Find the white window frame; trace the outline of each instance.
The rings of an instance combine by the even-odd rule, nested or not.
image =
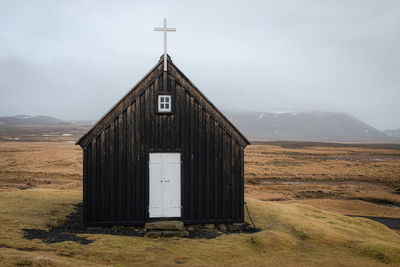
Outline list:
[[[158,112],[164,113],[167,112],[171,112],[172,110],[171,108],[172,104],[172,100],[171,95],[158,95]]]

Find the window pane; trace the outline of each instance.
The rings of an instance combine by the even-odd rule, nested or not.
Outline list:
[[[170,98],[169,97],[165,97],[165,102],[168,103]]]
[[[165,104],[165,109],[168,110],[169,110],[169,104]]]
[[[160,102],[164,102],[164,97],[160,97]]]
[[[164,109],[164,104],[160,104],[160,108],[163,109]]]

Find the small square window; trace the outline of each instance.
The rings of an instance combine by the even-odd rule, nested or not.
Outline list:
[[[159,95],[158,98],[158,112],[171,112],[171,96],[169,95]]]

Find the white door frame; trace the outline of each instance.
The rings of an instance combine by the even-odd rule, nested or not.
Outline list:
[[[149,205],[148,210],[149,214],[149,218],[170,218],[181,217],[181,152],[156,152],[154,153],[149,153]]]

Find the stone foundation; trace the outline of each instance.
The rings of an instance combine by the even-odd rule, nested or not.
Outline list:
[[[220,224],[198,224],[188,225],[185,227],[184,223],[180,221],[154,221],[146,224],[144,228],[147,237],[155,238],[160,237],[189,237],[189,232],[204,231],[232,232],[242,232],[244,228],[245,223]]]
[[[179,221],[158,221],[154,222],[146,223],[145,228],[146,232],[145,236],[153,238],[160,237],[187,237],[190,235],[189,234],[185,229],[183,222]]]

